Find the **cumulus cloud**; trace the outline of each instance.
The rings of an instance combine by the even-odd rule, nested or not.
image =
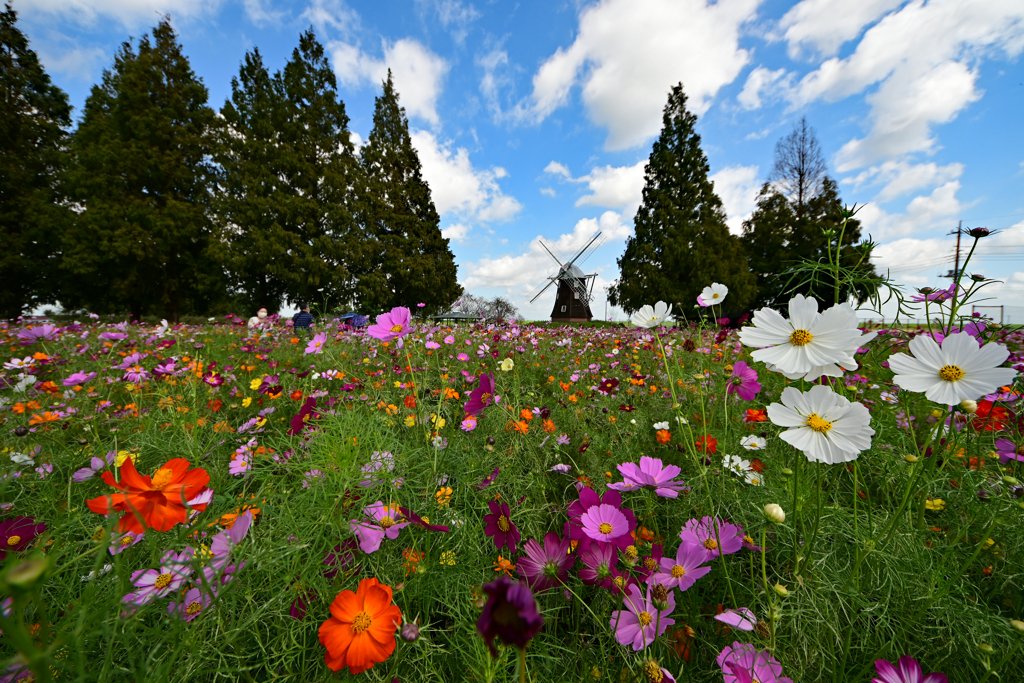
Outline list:
[[[369,84],[377,86],[386,79],[388,69],[391,70],[395,87],[400,96],[400,102],[410,117],[417,116],[432,124],[438,124],[437,104],[449,66],[448,62],[414,39],[405,38],[394,42],[382,41],[383,59],[378,59],[350,42],[336,41],[328,43],[333,68],[340,82],[350,87],[358,87]]]
[[[433,133],[415,129],[411,133],[412,145],[417,150],[422,166],[423,177],[430,185],[435,206],[441,216],[452,215],[467,221],[488,222],[510,221],[523,207],[514,197],[504,194],[497,180],[508,176],[504,168],[478,169],[473,166],[467,149],[460,147],[453,149],[450,144],[439,141]]]
[[[634,0],[603,0],[580,10],[578,35],[570,47],[560,48],[542,64],[533,79],[533,94],[513,113],[522,121],[539,122],[567,103],[574,85],[581,84],[583,101],[591,121],[608,129],[607,149],[622,149],[640,145],[658,133],[668,90],[679,81],[684,83],[691,110],[701,114],[707,110],[720,88],[734,81],[750,57],[738,44],[741,25],[753,17],[760,0],[650,0],[638,3]]]
[[[797,60],[801,55],[801,48],[808,47],[825,56],[833,56],[842,45],[860,35],[862,29],[901,5],[906,0],[859,0],[853,3],[846,0],[803,0],[788,11],[779,22],[779,27],[783,32],[783,37],[788,43],[790,56]]]
[[[935,187],[959,178],[963,173],[964,165],[960,163],[953,163],[943,166],[933,163],[921,163],[917,164],[902,160],[900,161],[890,161],[868,168],[856,176],[842,179],[843,183],[852,184],[855,189],[883,185],[882,189],[874,199],[877,203],[885,203],[899,196],[922,189]]]
[[[87,82],[94,82],[98,73],[102,71],[104,64],[108,59],[105,51],[98,47],[70,47],[66,50],[52,49],[57,46],[52,44],[44,45],[37,49],[39,59],[49,73],[59,73],[75,79]]]
[[[760,108],[763,104],[762,93],[767,91],[772,99],[779,97],[789,89],[793,75],[786,72],[783,68],[773,71],[758,65],[748,76],[743,89],[736,99],[743,108],[748,110]]]
[[[456,242],[463,242],[468,234],[470,229],[467,225],[461,223],[457,223],[447,226],[441,230],[442,236]]]
[[[759,167],[738,165],[724,168],[710,176],[716,192],[723,202],[727,217],[727,224],[732,234],[739,235],[742,231],[742,222],[750,217],[756,205],[756,199],[762,184],[759,178]]]
[[[175,20],[185,20],[214,15],[219,11],[222,0],[33,0],[22,7],[19,2],[18,10],[27,14],[49,14],[74,23],[92,26],[99,20],[112,20],[129,29],[152,26],[159,18],[166,14],[171,14]]]
[[[589,193],[576,200],[575,206],[594,206],[620,209],[627,215],[633,215],[641,203],[644,184],[644,171],[648,160],[643,160],[631,166],[611,166],[595,167],[586,175],[574,179],[568,167],[554,160],[545,167],[545,172],[559,177],[564,181],[586,185]]]
[[[954,219],[967,205],[961,203],[956,195],[961,187],[959,180],[953,180],[938,187],[930,194],[917,196],[908,203],[903,213],[890,214],[874,202],[866,204],[857,215],[862,224],[862,234],[871,234],[874,239],[885,241],[927,231],[937,227],[950,226],[955,227]]]
[[[881,273],[888,272],[893,275],[898,275],[903,279],[907,279],[908,274],[943,266],[948,262],[952,265],[954,244],[949,238],[930,238],[926,239],[903,238],[875,247],[871,260]]]
[[[456,43],[462,44],[467,36],[470,24],[482,16],[472,4],[465,4],[457,0],[417,0],[417,4],[422,11],[431,11],[444,28],[448,30]]]

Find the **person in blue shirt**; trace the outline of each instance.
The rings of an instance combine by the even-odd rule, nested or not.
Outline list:
[[[300,304],[300,311],[294,315],[292,319],[293,323],[293,327],[296,332],[301,331],[309,333],[314,319],[313,318],[309,311],[309,306],[307,305]]]

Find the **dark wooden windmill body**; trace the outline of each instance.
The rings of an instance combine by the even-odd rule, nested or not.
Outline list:
[[[529,301],[534,302],[553,284],[557,285],[554,305],[551,314],[551,322],[590,322],[593,316],[590,306],[593,296],[593,288],[597,273],[586,274],[578,265],[603,243],[598,232],[572,259],[564,263],[558,259],[542,240],[540,243],[560,268],[554,275],[548,277],[548,283],[539,289]]]

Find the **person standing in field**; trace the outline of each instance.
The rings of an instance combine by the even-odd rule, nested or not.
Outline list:
[[[302,331],[307,333],[310,331],[313,321],[313,317],[310,313],[308,304],[300,304],[300,311],[295,314],[292,319],[293,323],[293,327],[296,332]]]

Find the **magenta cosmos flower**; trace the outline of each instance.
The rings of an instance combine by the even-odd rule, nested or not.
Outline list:
[[[579,494],[580,498],[569,505],[568,510],[569,520],[564,524],[563,533],[572,540],[578,541],[580,549],[586,549],[592,542],[591,536],[584,531],[582,517],[586,513],[593,507],[600,505],[607,505],[618,509],[626,519],[627,527],[625,532],[621,535],[615,536],[610,542],[620,549],[624,549],[633,543],[630,534],[636,527],[635,514],[631,510],[621,507],[621,495],[616,491],[612,490],[606,491],[601,498],[590,487],[583,487]]]
[[[357,537],[360,549],[365,553],[370,554],[379,549],[381,543],[385,537],[391,540],[396,539],[403,528],[408,526],[409,522],[399,522],[400,512],[397,506],[386,505],[379,501],[363,509],[367,517],[362,520],[350,520],[350,528]]]
[[[411,310],[405,307],[395,307],[389,312],[377,316],[376,323],[367,328],[367,334],[382,341],[388,341],[405,336],[410,330]]]
[[[678,537],[685,543],[692,543],[703,547],[706,551],[708,560],[717,557],[721,554],[730,554],[736,552],[742,548],[743,538],[743,531],[741,527],[717,518],[703,517],[699,520],[693,518],[684,524]]]
[[[568,568],[572,565],[575,559],[570,551],[571,543],[569,539],[560,539],[556,533],[550,532],[545,535],[543,547],[534,539],[528,540],[523,548],[526,556],[519,559],[517,569],[534,591],[540,591],[563,584],[567,577]]]
[[[69,377],[63,380],[62,385],[68,387],[76,386],[84,384],[94,379],[97,375],[95,372],[87,373],[83,371],[79,371],[71,374]]]
[[[675,609],[675,601],[673,592],[669,591],[666,609],[659,611],[651,601],[651,587],[647,586],[646,597],[642,595],[638,586],[632,584],[624,600],[625,610],[611,612],[610,626],[614,630],[617,642],[623,646],[632,645],[634,651],[640,651],[648,646],[670,626],[674,625],[675,621],[669,617]]]
[[[589,508],[580,518],[584,533],[592,539],[601,543],[612,543],[617,539],[629,533],[629,524],[627,519],[620,509],[614,506],[606,504],[600,504]]]
[[[618,552],[615,546],[608,544],[592,544],[587,548],[580,551],[580,559],[584,565],[579,571],[579,577],[587,585],[599,584],[606,587],[612,578],[618,556]]]
[[[757,624],[757,619],[753,612],[747,608],[740,608],[733,610],[726,610],[720,614],[716,615],[714,619],[733,627],[743,631],[753,631]]]
[[[727,386],[727,394],[737,394],[743,401],[750,401],[754,399],[757,394],[761,390],[761,386],[758,381],[758,374],[753,368],[749,367],[745,361],[739,361],[733,365],[733,371]]]
[[[17,517],[0,522],[0,560],[5,559],[8,551],[19,552],[27,548],[36,537],[46,529],[45,523],[35,523],[32,517]]]
[[[734,642],[731,646],[727,646],[720,654],[717,659],[717,663],[722,669],[724,677],[724,683],[752,683],[756,681],[760,683],[793,683],[792,679],[782,676],[782,665],[767,652],[759,652],[753,645]]]
[[[700,578],[710,572],[711,568],[702,565],[707,558],[705,547],[685,542],[678,547],[675,558],[667,557],[661,558],[658,569],[648,579],[648,583],[661,584],[669,588],[678,588],[682,591],[686,591]]]
[[[1007,439],[1000,439],[995,442],[995,449],[998,455],[1000,462],[1004,464],[1011,460],[1015,460],[1024,462],[1024,446],[1019,447],[1011,441]]]
[[[679,467],[672,465],[664,466],[661,459],[642,456],[638,467],[635,463],[623,463],[616,467],[625,479],[620,483],[607,484],[608,487],[617,491],[628,491],[647,486],[654,488],[657,496],[674,498],[678,496],[678,491],[686,491],[691,490],[682,483],[673,480],[681,471]]]
[[[527,647],[531,639],[539,633],[544,623],[531,590],[526,584],[512,581],[502,575],[496,581],[486,584],[482,587],[488,598],[477,624],[477,629],[487,644],[493,657],[499,656],[493,642],[498,637],[505,644],[523,649]]]
[[[484,516],[485,527],[484,531],[488,537],[492,537],[496,548],[506,546],[512,554],[516,553],[516,545],[520,539],[520,532],[510,518],[510,508],[505,502],[500,503],[492,500],[487,504],[492,513]]]
[[[876,660],[875,664],[878,677],[872,679],[871,683],[949,683],[946,675],[939,673],[922,674],[922,670],[918,662],[912,657],[906,656],[900,658],[895,666],[886,660]]]
[[[487,373],[482,373],[479,378],[479,385],[471,392],[468,400],[464,407],[466,414],[472,416],[478,415],[487,407],[498,402],[499,399],[495,396],[494,385],[494,378],[493,374]]]
[[[199,587],[188,590],[180,602],[172,602],[168,608],[168,613],[175,614],[188,623],[198,617],[201,613],[207,609],[212,601],[213,595],[203,591]]]

